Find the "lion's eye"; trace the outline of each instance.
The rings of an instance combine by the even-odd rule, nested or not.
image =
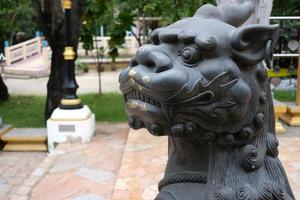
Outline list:
[[[200,53],[197,48],[193,46],[188,46],[190,47],[185,47],[185,48],[181,50],[180,54],[182,59],[184,63],[191,65],[195,64],[196,63],[201,60],[201,56]]]

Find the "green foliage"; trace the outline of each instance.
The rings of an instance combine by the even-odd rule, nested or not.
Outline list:
[[[111,38],[109,42],[110,49],[109,52],[110,57],[114,60],[118,55],[118,48],[122,47],[126,33],[126,31],[130,31],[135,25],[135,20],[142,19],[145,17],[161,17],[163,24],[168,24],[174,21],[187,16],[192,16],[201,5],[208,3],[215,3],[215,0],[137,0],[86,0],[85,3],[83,18],[84,25],[81,32],[81,40],[83,43],[83,48],[87,50],[93,49],[93,36],[98,34],[97,30],[101,25],[106,27],[108,34]],[[140,45],[146,41],[141,41],[141,37],[147,34],[147,29],[146,25],[143,21],[141,29],[138,31],[142,34],[135,36]]]
[[[82,17],[83,25],[81,31],[80,38],[83,43],[83,48],[86,50],[91,50],[94,48],[93,41],[93,36],[98,35],[99,33],[99,29],[101,25],[106,26],[108,26],[111,22],[111,17],[112,13],[111,11],[112,7],[108,5],[110,1],[106,0],[85,0],[84,3],[84,9]]]
[[[89,68],[88,64],[83,62],[78,59],[75,61],[75,66],[78,70],[79,69],[83,71],[87,71]]]
[[[109,43],[110,47],[110,56],[114,58],[118,56],[117,49],[121,47],[124,43],[124,38],[126,34],[126,31],[131,31],[132,26],[135,26],[134,22],[139,19],[143,19],[145,17],[162,17],[161,25],[166,25],[187,16],[192,16],[201,5],[209,3],[215,4],[215,0],[109,0],[85,0],[85,10],[83,20],[85,24],[81,35],[81,39],[84,43],[84,48],[89,50],[93,48],[93,35],[97,34],[97,29],[102,25],[106,27],[111,38]],[[273,15],[297,15],[297,9],[299,16],[300,4],[300,0],[290,0],[284,1],[278,0],[274,0],[274,4]],[[147,28],[145,24],[143,24],[140,31],[141,35],[136,35],[136,38],[141,45],[145,41],[141,41],[141,36],[147,33]],[[291,27],[299,29],[299,24],[293,23]]]
[[[109,34],[111,38],[110,45],[111,48],[118,48],[124,43],[124,39],[126,32],[131,30],[132,26],[135,26],[134,21],[138,19],[142,19],[142,30],[138,31],[143,34],[136,37],[140,45],[146,41],[141,41],[140,36],[146,36],[147,32],[147,28],[145,23],[143,21],[143,17],[162,17],[162,21],[167,24],[179,19],[183,17],[192,16],[197,9],[202,5],[206,3],[212,3],[215,1],[211,0],[154,0],[121,0],[113,6],[116,6],[119,12],[114,18]]]
[[[275,16],[299,16],[300,14],[300,1],[298,0],[284,0],[286,1],[278,0],[274,0],[273,2],[273,6],[272,15]],[[284,31],[283,35],[286,40],[289,40],[291,37],[291,33],[296,34],[296,35],[300,33],[300,21],[298,20],[273,20],[272,23],[282,23],[282,27]]]
[[[34,32],[38,29],[37,28],[36,24],[32,19],[34,15],[34,12],[32,8],[31,1],[25,0],[1,0],[0,15],[0,22],[1,26],[0,31],[0,47],[2,50],[4,40],[10,40],[12,43],[12,37],[14,33],[21,32],[25,32],[29,37],[34,36]]]
[[[210,3],[211,4],[215,4],[215,1],[213,0],[185,0],[187,1],[179,0],[167,0],[169,1],[164,1],[165,3],[163,4],[165,4],[161,9],[161,11],[163,19],[169,23],[173,22],[182,18],[190,16],[193,16],[196,10],[202,5]]]
[[[274,0],[273,2],[273,6],[272,15],[277,16],[295,16],[300,15],[300,1],[298,0]]]
[[[3,102],[0,101],[0,110],[1,116],[6,124],[13,124],[14,127],[45,127],[43,115],[45,97],[35,96],[12,96],[9,101]],[[92,94],[80,95],[81,100],[95,113],[97,121],[106,121],[113,122],[126,121],[127,117],[125,113],[123,98],[121,94],[108,93],[102,95]]]

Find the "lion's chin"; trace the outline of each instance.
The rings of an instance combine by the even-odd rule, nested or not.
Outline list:
[[[166,120],[163,113],[161,108],[157,106],[145,102],[137,99],[129,99],[126,103],[126,110],[129,115],[129,116],[133,116],[136,117],[142,121],[151,123],[155,123],[159,122],[159,124],[163,124],[166,123]]]

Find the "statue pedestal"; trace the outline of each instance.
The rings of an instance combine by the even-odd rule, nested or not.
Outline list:
[[[280,116],[280,119],[286,123],[291,126],[300,126],[300,106],[299,106],[294,103],[288,103],[287,107],[287,111],[284,115]]]
[[[81,141],[82,143],[89,142],[95,131],[95,115],[90,111],[89,107],[85,105],[82,109],[76,109],[68,110],[59,108],[55,109],[51,117],[47,122],[48,147],[48,151],[50,152],[55,149],[56,144],[61,143],[72,141]]]
[[[286,113],[287,109],[287,106],[285,104],[278,101],[274,99],[273,101],[274,105],[275,117],[275,125],[276,133],[280,133],[281,134],[285,133],[286,130],[285,129],[279,120],[280,116],[281,116]]]

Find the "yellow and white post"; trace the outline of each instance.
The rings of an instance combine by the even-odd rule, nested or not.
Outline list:
[[[78,85],[75,78],[75,62],[76,54],[73,47],[72,40],[71,18],[72,0],[63,0],[63,5],[65,12],[66,45],[63,53],[64,57],[64,80],[63,85],[64,95],[60,103],[59,108],[55,109],[51,117],[47,122],[48,150],[51,151],[54,149],[56,144],[65,142],[74,141],[89,142],[95,131],[95,115],[92,113],[87,105],[82,105],[81,100],[77,97],[76,92],[78,88]]]

